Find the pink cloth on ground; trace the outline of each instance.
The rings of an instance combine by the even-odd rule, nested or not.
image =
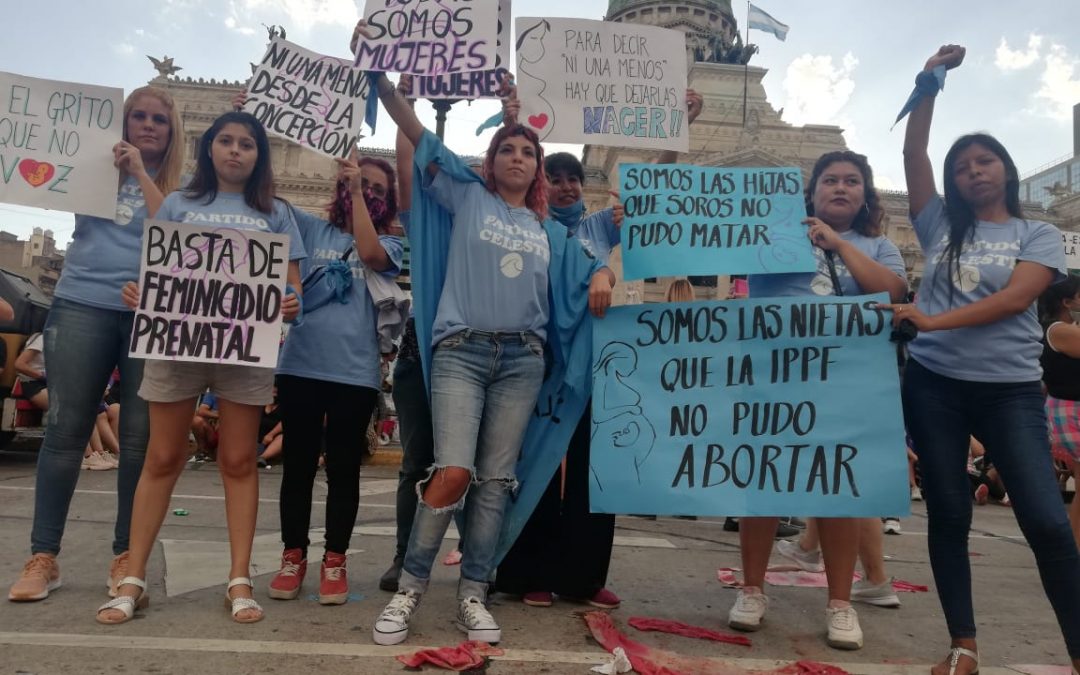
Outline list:
[[[719,642],[751,647],[751,640],[745,636],[719,632],[703,627],[695,626],[677,621],[646,617],[631,617],[628,621],[629,625],[640,631],[654,631],[674,634],[686,637],[710,640]]]
[[[708,658],[682,656],[676,653],[650,647],[630,639],[619,630],[608,613],[599,611],[590,611],[583,616],[594,638],[610,653],[617,647],[622,647],[636,672],[643,675],[847,675],[846,671],[829,665],[811,661],[798,661],[772,671],[748,671],[733,664]]]
[[[466,641],[455,647],[444,647],[421,650],[409,655],[400,655],[395,658],[408,667],[418,668],[426,664],[448,670],[460,672],[477,668],[483,665],[487,656],[502,656],[504,651],[482,642]]]

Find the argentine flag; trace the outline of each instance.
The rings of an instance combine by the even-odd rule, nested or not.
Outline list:
[[[764,11],[752,4],[749,5],[748,22],[749,28],[755,29],[774,34],[779,40],[784,41],[789,28],[786,24],[781,23]]]

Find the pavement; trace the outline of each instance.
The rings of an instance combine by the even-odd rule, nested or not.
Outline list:
[[[378,589],[377,582],[393,555],[395,466],[378,464],[363,467],[361,508],[348,557],[351,599],[343,606],[324,607],[317,603],[318,566],[312,566],[299,599],[287,602],[268,599],[265,589],[280,557],[277,498],[281,467],[260,471],[261,503],[253,560],[256,595],[266,610],[266,620],[252,625],[233,624],[222,604],[229,561],[221,480],[213,464],[190,465],[180,479],[149,567],[150,607],[127,625],[111,627],[95,623],[94,610],[104,601],[115,509],[115,472],[83,472],[72,503],[61,556],[63,586],[43,602],[20,604],[0,600],[0,673],[347,673],[354,675],[403,672],[394,656],[426,647],[457,645],[465,638],[453,625],[457,568],[438,564],[407,644],[382,648],[371,643],[371,625],[391,595]],[[612,618],[629,637],[652,647],[710,660],[720,673],[771,669],[794,660],[827,661],[855,674],[923,673],[946,653],[948,640],[927,559],[925,511],[917,502],[900,535],[886,537],[887,568],[896,578],[931,587],[928,593],[902,593],[900,610],[858,605],[866,646],[856,653],[831,650],[824,643],[824,589],[773,587],[767,623],[747,647],[634,630],[625,623],[631,615],[671,619],[726,632],[726,614],[737,592],[717,583],[716,568],[739,566],[737,534],[724,532],[720,517],[699,520],[619,518],[608,586],[624,599]],[[1034,562],[1008,507],[976,506],[971,548],[983,673],[1047,675],[1068,662],[1063,641],[1039,581]],[[580,616],[586,606],[560,600],[551,608],[530,608],[512,596],[496,595],[492,610],[503,627],[502,655],[492,659],[486,673],[583,674],[609,657],[590,636]],[[0,549],[0,584],[13,582],[28,556],[36,454],[18,449],[0,452],[0,537],[9,544]],[[319,558],[327,486],[320,472],[315,489],[311,560]],[[455,543],[449,536],[439,560]],[[187,516],[172,515],[172,508],[188,510]]]

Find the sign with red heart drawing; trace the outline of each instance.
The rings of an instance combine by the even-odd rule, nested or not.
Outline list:
[[[519,18],[515,21],[518,98],[522,102],[518,120],[536,132],[542,141],[683,151],[689,150],[685,95],[687,79],[685,39],[680,31],[645,25],[564,18]]]
[[[79,213],[113,219],[117,210],[118,171],[114,164],[113,146],[121,140],[123,124],[123,93],[122,89],[40,79],[0,71],[0,202]]]

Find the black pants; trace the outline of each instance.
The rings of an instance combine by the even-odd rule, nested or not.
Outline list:
[[[359,505],[359,476],[362,456],[367,450],[367,428],[377,400],[377,389],[283,375],[278,378],[279,403],[282,409],[284,474],[281,483],[279,506],[284,548],[301,548],[306,553],[310,523],[313,485],[325,433],[325,462],[328,490],[325,522],[327,551],[344,554],[348,548]]]
[[[589,450],[591,427],[591,410],[588,406],[575,430],[567,452],[565,494],[560,498],[562,473],[557,469],[548,487],[519,537],[498,568],[496,579],[496,591],[520,595],[535,591],[547,591],[571,598],[587,599],[606,586],[615,527],[615,516],[611,514],[594,514],[589,512]]]

